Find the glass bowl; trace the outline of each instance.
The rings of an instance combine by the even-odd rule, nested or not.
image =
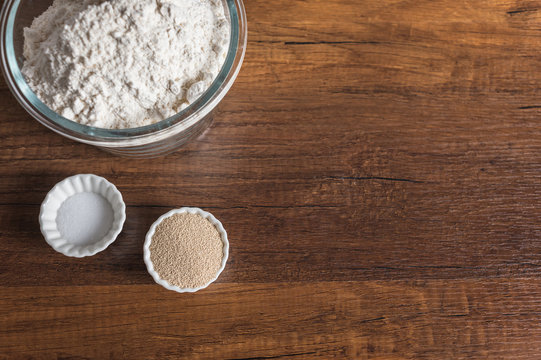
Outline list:
[[[63,117],[41,102],[27,84],[20,70],[24,61],[23,52],[23,28],[30,26],[34,18],[40,15],[52,4],[53,0],[5,0],[0,16],[0,45],[2,69],[9,88],[18,101],[31,116],[50,129],[70,139],[95,146],[112,153],[123,156],[140,158],[161,156],[172,152],[205,130],[212,121],[212,113],[231,87],[240,70],[245,52],[247,37],[246,15],[243,0],[222,0],[231,24],[231,36],[228,54],[220,72],[209,88],[195,101],[182,111],[157,123],[141,127],[116,130],[92,127],[80,124]]]

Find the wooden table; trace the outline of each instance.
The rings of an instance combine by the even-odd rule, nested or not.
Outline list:
[[[221,105],[211,130],[173,155],[151,160],[126,160],[60,137],[37,123],[15,102],[2,79],[0,87],[0,359],[335,359],[541,359],[541,75],[541,1],[394,0],[277,1],[247,0],[249,42],[245,62],[237,82]],[[142,261],[143,238],[153,220],[170,209],[195,205],[211,212],[223,222],[230,236],[231,252],[227,267],[216,283],[196,294],[176,294],[154,284]],[[71,259],[53,251],[43,240],[38,225],[39,206],[48,190],[59,180],[77,173],[96,173],[117,184],[127,204],[127,220],[122,234],[110,248],[94,257]]]

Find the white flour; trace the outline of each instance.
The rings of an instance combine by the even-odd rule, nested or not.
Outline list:
[[[43,102],[65,117],[83,124],[104,128],[131,128],[151,124],[164,119],[183,109],[209,87],[223,65],[229,45],[230,25],[221,0],[56,0],[49,9],[33,21],[31,27],[24,30],[24,52],[25,60],[22,72],[32,89]]]

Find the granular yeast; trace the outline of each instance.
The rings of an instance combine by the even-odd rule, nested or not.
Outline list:
[[[220,269],[223,257],[223,244],[220,233],[212,223],[198,214],[178,213],[165,219],[157,226],[149,247],[150,251],[150,256],[154,269],[164,281],[181,288],[194,288],[204,286],[214,278]]]

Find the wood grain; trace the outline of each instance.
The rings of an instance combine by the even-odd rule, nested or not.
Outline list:
[[[0,314],[11,331],[4,333],[3,351],[20,352],[46,359],[77,352],[83,358],[149,358],[172,359],[213,358],[234,359],[257,358],[356,358],[376,356],[392,359],[417,358],[476,358],[499,357],[513,352],[515,359],[529,358],[541,351],[540,345],[529,340],[541,337],[541,315],[530,289],[541,285],[538,280],[520,280],[502,278],[481,283],[477,281],[381,282],[343,282],[239,284],[221,284],[196,295],[171,296],[171,292],[148,285],[72,287],[67,295],[65,286],[0,288],[3,305]],[[30,344],[21,344],[20,338],[32,339]],[[88,346],[97,342],[108,349]],[[55,309],[57,302],[63,305]]]
[[[220,106],[214,124],[204,135],[171,156],[149,160],[122,159],[63,138],[42,127],[21,108],[0,79],[0,359],[288,359],[539,359],[541,355],[541,286],[539,272],[541,265],[541,103],[539,89],[541,82],[541,1],[395,0],[247,1],[249,39],[245,63],[235,84]],[[225,225],[231,241],[231,258],[216,284],[195,295],[174,294],[154,285],[142,262],[142,244],[150,223],[170,208],[193,205],[211,211]],[[91,258],[71,259],[54,252],[41,238],[37,217],[41,201],[56,182],[75,173],[96,173],[115,183],[127,202],[127,220],[122,235],[105,251]]]

